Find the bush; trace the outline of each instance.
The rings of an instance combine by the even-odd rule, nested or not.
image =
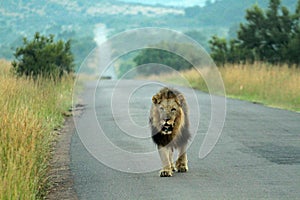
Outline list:
[[[23,40],[23,46],[16,49],[14,55],[16,59],[12,62],[13,70],[18,76],[23,76],[23,75],[31,77],[35,79],[39,76],[50,78],[60,78],[66,73],[70,73],[74,71],[74,60],[73,55],[71,52],[71,43],[69,39],[67,42],[60,40],[54,43],[54,35],[48,36],[50,37],[42,36],[37,32],[34,37],[33,41],[28,41],[26,37]]]

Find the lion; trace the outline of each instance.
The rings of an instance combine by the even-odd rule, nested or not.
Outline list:
[[[152,97],[152,104],[150,112],[150,116],[149,121],[151,129],[153,142],[157,145],[162,164],[162,169],[160,172],[160,177],[171,177],[174,171],[181,172],[188,172],[188,163],[186,151],[187,144],[191,136],[189,130],[188,107],[185,99],[183,95],[179,91],[165,87]],[[174,149],[178,149],[178,157],[175,166],[173,160],[173,153]]]

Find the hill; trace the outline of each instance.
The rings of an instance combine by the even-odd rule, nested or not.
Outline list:
[[[129,4],[116,1],[100,0],[94,0],[90,1],[78,0],[74,1],[68,0],[64,1],[56,0],[13,0],[9,1],[1,1],[0,6],[0,38],[3,38],[0,42],[0,58],[12,59],[13,50],[22,43],[23,37],[32,37],[36,31],[45,34],[53,34],[60,39],[73,39],[73,50],[77,56],[78,63],[84,58],[78,58],[84,56],[95,47],[94,35],[94,31],[98,24],[103,24],[112,32],[118,32],[130,28],[143,26],[144,23],[147,27],[147,21],[151,23],[150,19],[159,17],[163,15],[183,15],[183,9],[161,6],[153,6],[137,4]],[[105,34],[114,34],[108,32]]]
[[[184,9],[189,16],[198,17],[199,21],[202,25],[213,25],[230,26],[237,23],[244,21],[245,14],[247,9],[256,4],[257,5],[262,8],[266,9],[270,1],[266,0],[245,0],[241,1],[233,0],[217,0],[213,4],[211,0],[207,0],[205,7],[196,6]],[[294,11],[297,1],[295,0],[281,0],[282,4],[291,10]]]
[[[9,1],[1,1],[0,6],[0,58],[12,59],[13,55],[13,50],[21,44],[23,37],[33,37],[35,32],[39,32],[43,34],[54,34],[59,39],[72,39],[73,43],[73,51],[79,65],[86,55],[96,46],[95,37],[95,30],[101,25],[104,36],[105,37],[127,29],[143,27],[160,27],[169,28],[185,32],[195,30],[199,32],[198,37],[204,45],[211,35],[217,34],[223,36],[227,36],[231,27],[236,27],[239,22],[243,21],[246,9],[256,3],[261,7],[266,8],[268,0],[246,0],[242,1],[230,0],[217,0],[214,2],[208,0],[204,7],[197,6],[191,7],[178,7],[163,5],[146,5],[139,3],[127,3],[114,0],[92,0],[88,1],[80,0],[11,0]],[[296,0],[283,0],[283,4],[290,8],[295,8]]]

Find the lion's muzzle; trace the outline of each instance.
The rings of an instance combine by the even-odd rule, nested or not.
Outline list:
[[[174,125],[173,123],[170,123],[170,121],[165,121],[162,127],[161,132],[164,134],[172,134],[173,129]]]

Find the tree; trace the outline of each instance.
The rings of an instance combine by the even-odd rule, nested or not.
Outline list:
[[[286,50],[285,49],[284,55],[288,61],[289,64],[295,64],[299,66],[300,64],[300,58],[299,54],[300,50],[300,1],[298,1],[298,4],[296,8],[295,13],[292,17],[294,21],[293,22],[294,30],[295,30],[292,34]]]
[[[227,63],[238,63],[236,62],[243,63],[250,62],[250,63],[254,62],[254,56],[252,51],[248,49],[244,48],[242,48],[239,40],[234,39],[230,39],[229,44],[225,38],[220,38],[216,36],[213,36],[209,43],[211,47],[211,56],[216,63],[216,64],[220,66],[224,66]]]
[[[211,56],[217,64],[217,65],[221,65],[224,66],[224,65],[227,61],[227,57],[228,51],[227,42],[225,38],[220,38],[216,36],[213,36],[209,43],[211,47]]]
[[[232,62],[251,61],[256,60],[269,62],[274,64],[283,63],[299,63],[297,54],[299,54],[299,34],[300,0],[298,0],[298,5],[296,9],[295,14],[291,14],[285,6],[281,6],[281,0],[270,0],[269,3],[268,9],[264,11],[256,5],[246,11],[246,23],[240,24],[237,39],[232,40],[228,45],[226,39],[221,40],[213,37],[210,43],[212,51],[212,57],[222,62]]]
[[[69,39],[67,42],[60,40],[54,43],[54,35],[50,35],[49,37],[41,36],[38,32],[34,34],[34,38],[32,41],[28,41],[26,37],[23,40],[23,46],[17,48],[14,55],[16,59],[12,63],[13,69],[15,73],[19,76],[23,76],[23,75],[31,77],[35,79],[39,76],[50,78],[60,78],[66,73],[70,73],[74,71],[74,60],[73,55],[71,52],[71,43]]]
[[[140,65],[152,63],[156,63],[168,66],[176,70],[183,70],[188,69],[192,67],[192,65],[183,58],[171,52],[165,50],[159,49],[148,48],[143,50],[134,58],[134,62],[138,65]],[[149,68],[138,68],[137,71],[143,75],[158,74],[162,73],[163,68],[157,68],[157,70],[147,67]]]
[[[139,53],[133,60],[137,65],[141,65],[151,63],[156,63],[168,66],[178,71],[183,70],[189,69],[193,67],[193,65],[199,65],[206,64],[206,62],[199,54],[194,52],[199,52],[199,49],[193,45],[188,43],[165,42],[161,42],[156,44],[151,48],[147,48],[140,51]],[[159,74],[166,71],[166,70],[162,68],[158,69],[154,69],[150,67],[137,68],[138,72],[144,75],[155,74]]]
[[[260,44],[266,42],[263,38],[264,35],[265,25],[266,20],[265,17],[263,10],[256,5],[251,9],[247,9],[246,19],[248,22],[248,24],[240,24],[240,29],[238,32],[238,38],[241,42],[241,47],[244,48],[248,49],[252,49],[255,57],[257,58],[255,59],[263,59],[260,57],[262,53],[265,51],[260,48],[264,44]]]
[[[294,31],[294,19],[287,8],[285,6],[281,6],[281,0],[270,0],[268,8],[265,12],[257,6],[255,6],[251,9],[247,10],[246,19],[248,23],[246,24],[241,24],[240,29],[238,32],[238,38],[242,43],[243,47],[253,49],[257,60],[270,62],[271,63],[282,63],[288,61],[284,55],[291,39],[292,34]]]

